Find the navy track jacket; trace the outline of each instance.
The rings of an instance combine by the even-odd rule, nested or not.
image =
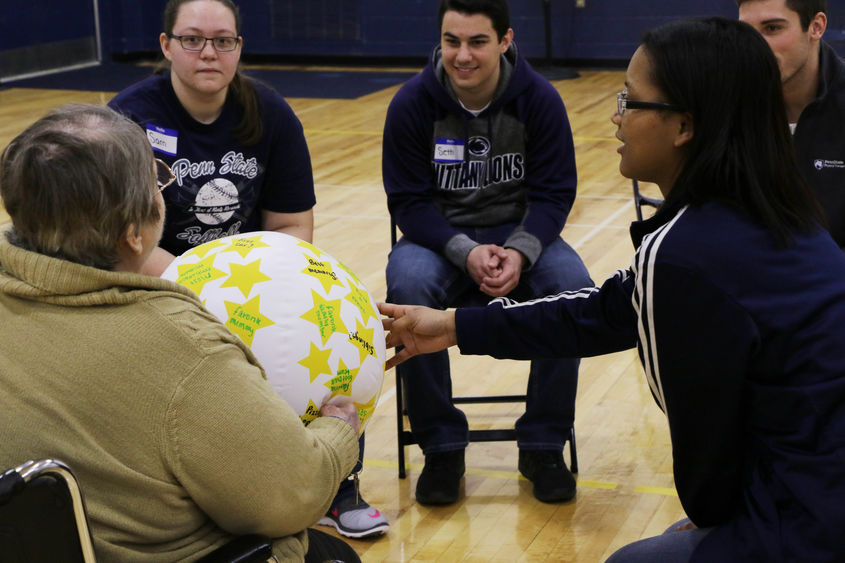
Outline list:
[[[500,297],[485,308],[459,309],[456,316],[458,341],[462,353],[487,354],[500,358],[587,357],[637,346],[652,394],[667,417],[672,442],[676,490],[687,514],[698,527],[716,527],[698,547],[694,561],[845,561],[845,319],[845,257],[826,231],[797,236],[787,248],[777,247],[769,231],[722,204],[710,203],[656,216],[631,228],[637,249],[631,267],[610,277],[603,285],[519,304]]]

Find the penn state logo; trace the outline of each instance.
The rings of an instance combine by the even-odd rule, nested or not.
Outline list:
[[[468,151],[472,156],[479,157],[484,157],[490,152],[491,144],[487,138],[479,136],[475,136],[470,138],[467,144]]]
[[[814,166],[817,170],[821,170],[824,168],[824,164],[823,160],[819,159],[816,159],[814,162]]]

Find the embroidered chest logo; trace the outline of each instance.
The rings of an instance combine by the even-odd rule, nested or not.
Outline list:
[[[836,160],[814,159],[814,168],[819,171],[826,169],[845,169],[845,161],[840,160]]]
[[[487,138],[479,136],[475,136],[470,138],[467,144],[467,149],[472,156],[479,157],[487,156],[491,148],[490,142]]]

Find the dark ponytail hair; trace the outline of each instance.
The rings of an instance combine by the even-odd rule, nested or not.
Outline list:
[[[785,245],[796,233],[810,231],[824,223],[822,210],[798,172],[784,104],[779,68],[774,55],[763,37],[747,24],[723,18],[704,18],[670,23],[645,33],[641,44],[652,66],[652,80],[671,104],[685,108],[692,117],[694,131],[683,168],[666,199],[667,210],[686,204],[697,205],[716,200],[737,208],[770,229],[778,242]]]
[[[238,68],[229,86],[230,94],[243,111],[243,118],[233,130],[235,137],[246,146],[254,146],[261,141],[263,134],[263,125],[261,120],[259,99],[252,79],[248,77]],[[172,34],[179,11],[182,5],[198,0],[169,0],[165,7],[163,14],[163,28],[165,34]],[[236,32],[240,37],[242,22],[238,6],[230,0],[212,0],[222,4],[232,12],[235,20]],[[165,60],[156,71],[161,72],[169,66]]]

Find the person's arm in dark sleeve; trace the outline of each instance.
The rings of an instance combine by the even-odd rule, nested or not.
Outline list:
[[[523,359],[593,356],[628,349],[636,345],[636,315],[632,305],[633,278],[629,271],[620,270],[599,288],[591,287],[521,303],[499,298],[482,308],[458,308],[455,317],[458,347],[463,354],[489,355],[498,358]]]

